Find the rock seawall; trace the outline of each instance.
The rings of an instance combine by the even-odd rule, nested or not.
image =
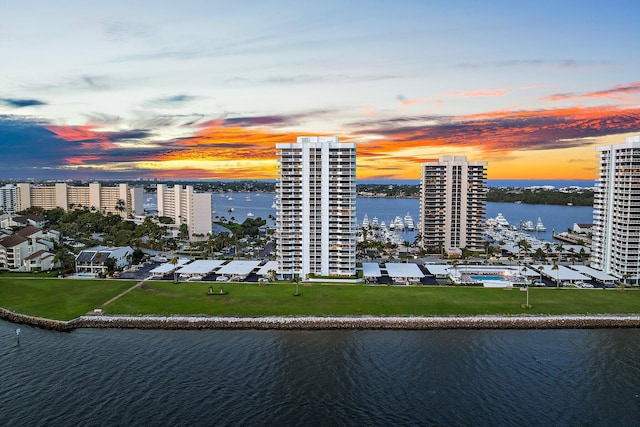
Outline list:
[[[16,323],[57,331],[69,331],[79,328],[159,329],[176,330],[246,329],[271,330],[392,329],[420,330],[443,329],[579,329],[602,328],[640,328],[640,315],[584,315],[548,316],[482,316],[384,317],[369,316],[317,317],[219,317],[195,316],[82,316],[67,322],[41,318],[16,313],[0,308],[0,318]]]
[[[640,316],[606,316],[465,316],[437,317],[380,317],[370,316],[346,317],[225,317],[173,316],[169,317],[153,316],[84,316],[69,322],[73,327],[94,328],[178,329],[269,329],[292,330],[296,329],[307,330],[346,329],[407,329],[418,330],[441,329],[551,329],[574,328],[633,328],[640,327]]]
[[[69,331],[75,328],[67,322],[32,316],[13,312],[0,307],[0,318],[14,323],[23,324],[45,329],[60,331]]]

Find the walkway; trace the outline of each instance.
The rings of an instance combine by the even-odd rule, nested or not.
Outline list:
[[[100,308],[103,308],[114,301],[128,293],[133,290],[140,287],[144,282],[150,279],[150,277],[148,277],[137,283],[136,284],[117,295],[107,301],[100,306]]]

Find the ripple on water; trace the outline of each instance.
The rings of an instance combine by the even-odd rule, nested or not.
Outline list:
[[[468,424],[495,425],[610,424],[627,425],[640,418],[640,330],[448,330],[426,331],[387,330],[283,331],[191,331],[79,330],[67,334],[24,327],[19,347],[15,340],[15,325],[0,321],[0,417],[6,425],[256,425],[389,425],[408,424],[437,425]]]

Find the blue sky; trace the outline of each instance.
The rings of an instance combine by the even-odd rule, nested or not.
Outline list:
[[[0,178],[244,178],[271,178],[276,177],[275,142],[294,140],[299,135],[329,134],[357,143],[359,178],[418,179],[420,162],[443,155],[462,155],[489,162],[489,179],[594,178],[595,146],[623,142],[625,136],[640,132],[639,38],[634,33],[640,7],[634,2],[542,1],[538,2],[406,1],[243,2],[187,1],[177,2],[131,2],[29,1],[4,4],[0,30]]]

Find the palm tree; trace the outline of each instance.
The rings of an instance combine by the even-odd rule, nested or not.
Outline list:
[[[115,205],[114,209],[119,213],[121,217],[126,208],[125,207],[125,201],[122,199],[118,199]]]
[[[540,265],[539,267],[540,277],[540,283],[544,283],[542,279],[543,272],[544,268],[544,265]]]
[[[520,251],[524,252],[524,253],[526,257],[531,248],[531,247],[530,243],[526,240],[525,239],[521,239],[517,244],[518,247]]]
[[[554,259],[554,263],[552,267],[552,270],[556,270],[556,287],[559,288],[559,267],[556,261]]]
[[[485,240],[483,244],[484,245],[485,253],[485,257],[488,261],[489,255],[491,244],[488,240]]]
[[[553,251],[552,245],[550,242],[546,242],[544,246],[545,248],[546,256],[549,257]]]
[[[176,267],[178,263],[178,259],[176,256],[169,261],[172,265],[174,268],[173,273],[174,271],[174,283],[176,283],[178,282],[177,277],[177,269]]]
[[[623,283],[621,287],[623,290],[627,285],[627,281],[630,276],[630,274],[629,273],[625,273],[623,276]]]
[[[453,268],[455,273],[454,274],[454,278],[457,277],[457,267],[459,263],[456,259],[452,260],[451,264]]]
[[[406,261],[408,264],[409,254],[409,250],[410,242],[406,240],[403,243],[403,244],[405,248],[405,253]]]

